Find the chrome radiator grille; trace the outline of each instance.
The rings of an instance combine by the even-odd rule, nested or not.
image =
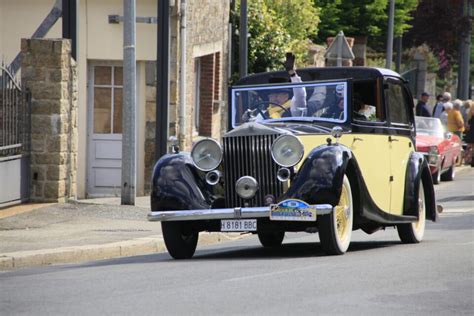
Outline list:
[[[226,207],[244,207],[245,201],[250,206],[264,206],[264,196],[271,194],[277,197],[282,194],[283,188],[282,184],[277,178],[278,165],[273,160],[271,156],[271,146],[273,142],[279,135],[258,135],[256,136],[248,136],[224,137],[224,160],[224,168]],[[259,189],[256,194],[252,199],[245,200],[239,197],[235,190],[236,181],[243,176],[251,176],[255,178],[259,185]]]

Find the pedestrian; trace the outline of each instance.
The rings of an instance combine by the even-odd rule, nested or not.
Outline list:
[[[446,102],[444,103],[443,104],[444,110],[441,114],[439,118],[441,121],[445,129],[447,128],[447,120],[449,112],[452,111],[453,105],[451,102]]]
[[[431,117],[430,111],[429,111],[427,103],[430,95],[426,92],[421,93],[421,97],[416,106],[415,115],[418,116],[427,117]]]
[[[280,118],[290,116],[303,116],[304,111],[299,109],[306,109],[306,92],[305,88],[298,87],[293,89],[285,88],[273,89],[268,92],[267,97],[269,106],[263,111],[262,111],[256,116],[256,120]],[[286,58],[283,64],[289,76],[292,83],[301,83],[302,81],[300,76],[296,73],[295,66],[295,55],[291,53],[286,53]],[[286,78],[277,78],[270,83],[288,82]],[[294,96],[290,96],[292,92]]]
[[[474,102],[469,100],[468,100],[470,104],[470,109],[468,113],[468,118],[466,131],[465,135],[464,140],[467,144],[467,146],[466,151],[464,157],[465,162],[469,164],[470,162],[471,167],[474,167],[474,112]]]
[[[457,99],[453,102],[453,106],[452,111],[448,112],[447,119],[447,127],[448,131],[458,135],[458,137],[462,138],[462,133],[464,130],[464,123],[461,112],[460,112],[462,104],[462,100]]]
[[[436,118],[439,118],[441,114],[444,110],[443,101],[443,96],[440,94],[436,96],[436,103],[433,109],[432,116]]]
[[[461,112],[464,122],[465,126],[465,130],[467,128],[468,124],[468,115],[470,111],[472,100],[465,100],[463,103],[463,107],[461,108]]]

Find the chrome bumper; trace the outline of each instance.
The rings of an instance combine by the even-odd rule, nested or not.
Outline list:
[[[253,207],[210,209],[184,210],[156,211],[152,211],[147,215],[148,221],[177,221],[200,220],[238,219],[245,218],[262,218],[270,216],[270,206],[264,207]],[[320,204],[315,206],[317,215],[322,215],[329,214],[333,211],[333,207],[329,204]]]

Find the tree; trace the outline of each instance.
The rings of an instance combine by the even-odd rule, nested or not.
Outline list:
[[[404,45],[419,45],[426,43],[437,55],[440,62],[440,75],[444,76],[450,71],[457,58],[459,51],[459,41],[463,36],[472,26],[472,20],[463,16],[463,0],[453,0],[449,1],[441,0],[422,0],[413,14],[413,18],[412,27],[404,39]]]
[[[387,0],[365,0],[353,1],[331,0],[314,0],[314,5],[321,9],[321,22],[319,27],[320,31],[315,39],[315,42],[324,43],[327,37],[334,36],[341,30],[348,36],[368,36],[376,46],[385,45],[385,43],[388,21],[388,12],[389,8]],[[394,36],[400,36],[411,26],[407,23],[412,18],[409,13],[415,9],[419,0],[396,0],[395,7]]]
[[[297,60],[304,63],[307,53],[307,47],[310,43],[308,38],[317,34],[319,19],[319,11],[315,8],[310,0],[294,0],[290,1],[278,0],[249,0],[247,9],[248,17],[249,49],[248,60],[249,67],[248,72],[251,73],[282,69],[281,63],[284,58],[285,52],[290,51],[294,52],[297,56]],[[232,13],[232,20],[238,31],[239,25],[240,1],[237,1],[235,12]],[[234,33],[234,43],[238,43],[238,36]],[[233,65],[235,70],[237,65]]]

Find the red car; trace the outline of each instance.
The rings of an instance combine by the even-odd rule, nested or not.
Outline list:
[[[416,147],[417,151],[423,153],[429,164],[434,184],[438,184],[440,180],[447,181],[452,181],[455,176],[455,166],[461,158],[461,154],[462,146],[460,138],[456,135],[449,132],[446,132],[441,122],[438,118],[419,117],[415,117],[416,129]]]

